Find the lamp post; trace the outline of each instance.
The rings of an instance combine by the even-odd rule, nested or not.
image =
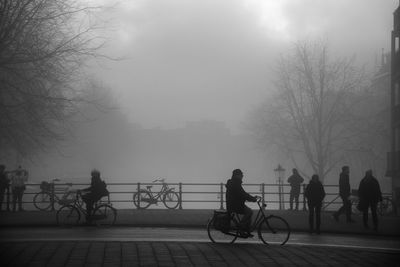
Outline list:
[[[276,169],[274,169],[275,175],[277,179],[278,186],[279,204],[279,209],[282,210],[284,209],[284,202],[283,185],[282,179],[284,176],[285,170],[279,163]]]

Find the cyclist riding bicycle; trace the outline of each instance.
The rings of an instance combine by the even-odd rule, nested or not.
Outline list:
[[[251,220],[253,212],[250,208],[245,205],[245,201],[257,202],[257,198],[254,196],[252,196],[245,191],[242,186],[243,172],[239,169],[235,169],[232,174],[232,178],[227,181],[226,188],[226,202],[228,214],[230,214],[233,212],[244,215],[241,221],[241,225],[242,229],[247,235],[251,237],[250,228]]]
[[[85,202],[86,206],[87,215],[86,216],[86,221],[90,223],[90,216],[92,215],[93,205],[98,201],[104,196],[107,196],[109,193],[107,189],[106,188],[106,183],[100,179],[100,172],[95,169],[91,171],[91,186],[87,188],[80,190],[83,194],[82,195],[82,200]]]

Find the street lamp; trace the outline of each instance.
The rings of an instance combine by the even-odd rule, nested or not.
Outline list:
[[[279,203],[279,209],[282,210],[284,209],[284,202],[283,185],[282,179],[284,176],[285,170],[279,163],[276,169],[274,169],[274,170],[278,185]]]

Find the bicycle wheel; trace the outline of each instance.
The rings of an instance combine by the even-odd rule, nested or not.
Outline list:
[[[174,209],[178,207],[179,203],[179,197],[178,193],[171,191],[169,191],[165,193],[163,197],[163,202],[165,206],[169,209]]]
[[[80,218],[80,214],[79,210],[75,207],[71,205],[66,205],[68,206],[62,206],[57,212],[56,216],[57,220],[57,224],[63,226],[70,226],[77,225],[79,222]]]
[[[209,221],[207,225],[207,231],[209,239],[214,243],[234,243],[238,236],[231,232],[226,234],[221,231],[222,230],[215,229],[214,224],[214,217],[212,217]]]
[[[34,206],[39,210],[44,211],[49,210],[51,207],[51,196],[49,193],[45,192],[40,192],[36,194],[33,199]]]
[[[290,228],[288,223],[282,218],[278,216],[270,215],[263,220],[260,224],[258,228],[258,234],[260,238],[264,244],[273,244],[284,245],[288,241],[290,234]]]
[[[92,221],[98,226],[102,226],[109,227],[115,224],[117,212],[116,209],[111,206],[107,204],[101,204],[94,209],[93,214],[91,217]]]
[[[140,208],[145,209],[149,207],[151,203],[151,196],[149,192],[145,190],[140,190],[140,192],[135,193],[133,196],[133,201],[135,206],[140,209]]]

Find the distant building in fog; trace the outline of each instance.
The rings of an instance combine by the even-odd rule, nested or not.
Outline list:
[[[391,108],[391,148],[388,154],[388,161],[387,176],[392,177],[392,186],[395,199],[398,207],[400,204],[400,6],[394,11],[394,25],[391,37]]]

